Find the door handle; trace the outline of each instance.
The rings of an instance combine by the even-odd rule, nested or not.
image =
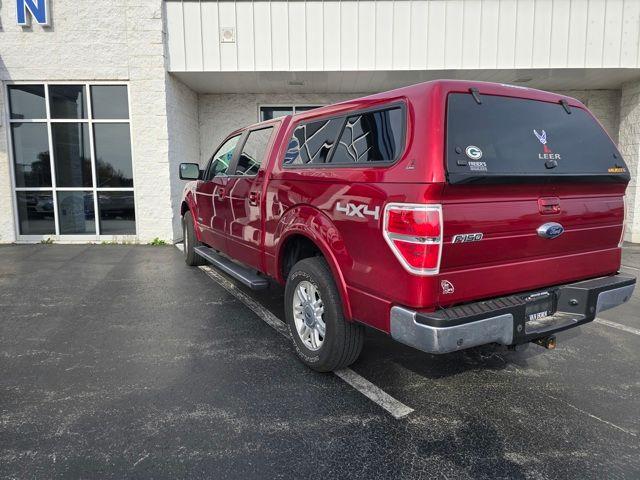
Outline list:
[[[216,194],[218,198],[218,199],[222,200],[224,198],[225,194],[225,189],[222,187],[218,187],[217,192],[216,190]]]
[[[251,191],[249,194],[248,199],[249,197],[249,204],[253,206],[257,206],[258,204],[258,192],[254,191]]]
[[[558,197],[545,197],[538,199],[539,212],[544,215],[547,214],[557,214],[561,212],[560,205],[560,201]]]

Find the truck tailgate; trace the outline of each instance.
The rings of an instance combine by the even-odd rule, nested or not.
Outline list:
[[[615,183],[549,185],[504,185],[497,191],[495,186],[475,185],[450,185],[445,188],[443,202],[444,242],[439,279],[441,287],[439,297],[439,306],[447,306],[475,299],[486,298],[569,282],[575,280],[600,276],[616,272],[620,262],[619,244],[624,220],[624,184]],[[554,238],[545,238],[538,233],[539,227],[552,222],[564,227],[564,233]]]

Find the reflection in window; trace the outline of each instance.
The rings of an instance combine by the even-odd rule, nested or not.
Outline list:
[[[127,91],[126,85],[94,85],[89,88],[91,88],[91,94],[92,116],[96,119],[129,119]]]
[[[92,176],[89,135],[88,125],[84,123],[52,123],[51,127],[56,177],[56,183],[58,187],[92,187]]]
[[[257,174],[265,155],[270,137],[273,130],[273,126],[268,128],[252,131],[248,135],[238,160],[236,168],[235,175],[241,175],[252,176]]]
[[[16,187],[51,187],[51,178],[50,159],[47,128],[45,123],[11,123],[11,135],[13,142],[13,146],[15,170]]]
[[[284,161],[285,165],[298,165],[312,163],[320,164],[326,162],[330,152],[335,143],[345,119],[337,119],[325,120],[309,123],[299,125],[294,131],[292,138],[290,139]]]
[[[116,235],[135,234],[135,218],[134,195],[133,191],[116,192],[112,191],[108,192],[98,192],[98,203],[100,222],[100,232],[104,235]]]
[[[50,85],[49,88],[50,113],[52,118],[61,119],[81,119],[86,118],[86,111],[84,89],[84,85]]]
[[[46,113],[44,85],[10,85],[8,88],[9,95],[10,115],[10,119],[46,119]]]
[[[300,113],[320,107],[316,105],[302,106],[292,106],[286,106],[260,107],[260,112],[259,121],[263,121],[281,117],[288,115],[292,115]]]
[[[57,191],[58,211],[60,234],[95,234],[95,220],[93,194],[91,192],[71,191]]]
[[[132,168],[129,124],[121,123],[96,123],[94,126],[94,142],[97,177],[97,187],[133,187],[133,175]]]
[[[402,110],[398,108],[366,113],[349,117],[342,134],[339,143],[331,160],[332,163],[359,163],[393,161],[401,149],[403,127]]]
[[[19,225],[19,231],[21,235],[40,235],[55,234],[54,208],[53,203],[53,195],[51,192],[31,191],[18,191],[16,194]]]
[[[223,175],[227,174],[228,168],[233,157],[237,143],[240,139],[240,135],[236,135],[225,142],[214,154],[212,158],[212,162],[210,171],[208,174],[207,178],[210,179],[218,175]]]

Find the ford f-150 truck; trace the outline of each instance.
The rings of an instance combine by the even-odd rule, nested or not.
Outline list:
[[[337,370],[354,362],[361,352],[365,325],[390,334],[395,340],[429,353],[445,353],[493,342],[512,347],[532,341],[553,349],[556,333],[592,321],[598,313],[629,300],[636,278],[619,273],[625,218],[624,192],[631,176],[615,144],[584,105],[573,98],[536,90],[489,83],[445,80],[423,83],[263,122],[233,132],[222,142],[203,169],[193,163],[180,164],[180,178],[187,180],[181,205],[186,263],[193,266],[208,261],[253,289],[266,288],[271,278],[284,286],[286,321],[298,354],[304,363],[319,371]]]

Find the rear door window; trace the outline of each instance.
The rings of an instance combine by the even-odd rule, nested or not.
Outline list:
[[[244,144],[236,165],[235,171],[235,175],[250,176],[256,175],[265,156],[270,137],[273,131],[273,127],[269,127],[249,132],[248,136]]]
[[[616,147],[602,128],[587,111],[574,107],[569,107],[570,115],[561,104],[524,99],[486,95],[481,95],[482,103],[478,104],[471,94],[453,93],[448,96],[447,125],[447,170],[450,183],[484,182],[532,179],[536,181],[553,179],[570,178],[588,179],[596,181],[629,181],[627,168]]]

